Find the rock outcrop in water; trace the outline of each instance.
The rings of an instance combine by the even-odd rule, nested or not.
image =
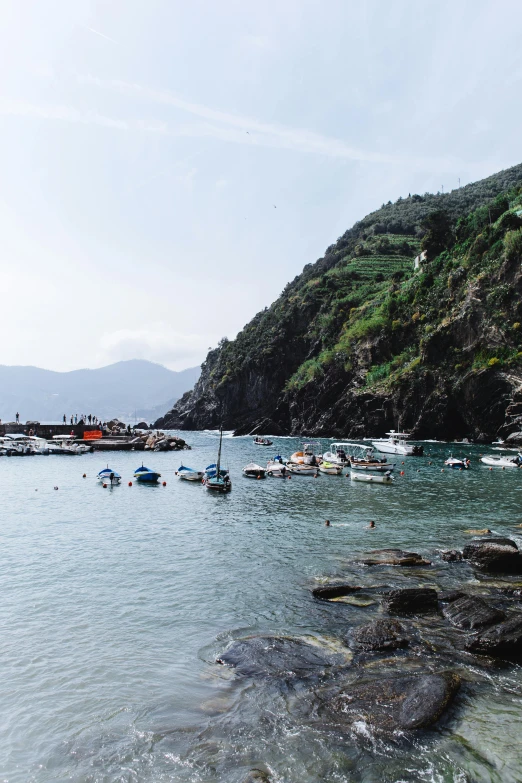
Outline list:
[[[464,559],[468,560],[472,565],[479,569],[492,573],[522,574],[522,557],[515,542],[509,539],[497,538],[495,539],[484,539],[480,541],[474,541],[464,547],[463,554]]]
[[[398,420],[418,437],[461,438],[465,436],[484,441],[522,431],[522,193],[522,164],[485,180],[441,196],[413,196],[388,205],[363,219],[343,235],[316,263],[307,265],[270,308],[258,314],[232,341],[225,340],[206,357],[198,383],[154,426],[185,429],[216,428],[220,423],[240,434],[255,433],[329,435],[354,438],[383,432],[396,426]],[[413,260],[423,243],[429,259],[414,273]]]

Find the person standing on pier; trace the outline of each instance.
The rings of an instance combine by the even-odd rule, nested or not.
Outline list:
[[[17,412],[15,417],[16,419],[16,423],[19,423],[19,413]]]
[[[73,424],[73,415],[71,415],[70,420],[71,427]]]
[[[63,418],[63,424],[66,424],[66,416],[64,413]]]
[[[74,422],[76,425],[78,421],[78,417],[77,414],[75,414],[74,418]]]

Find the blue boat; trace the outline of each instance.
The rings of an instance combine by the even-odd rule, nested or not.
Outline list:
[[[146,467],[142,464],[134,473],[134,478],[138,481],[144,483],[156,483],[161,476],[161,474],[150,469]]]
[[[121,475],[112,469],[107,466],[106,468],[100,471],[97,475],[97,479],[103,484],[109,484],[113,486],[120,484],[121,480]]]
[[[207,489],[220,493],[227,493],[231,491],[232,485],[228,472],[222,469],[220,465],[221,461],[222,437],[222,428],[220,428],[220,437],[217,461],[217,463],[208,466],[205,473],[205,485]]]

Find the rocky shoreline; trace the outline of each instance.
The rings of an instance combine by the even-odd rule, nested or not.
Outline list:
[[[233,670],[235,677],[255,682],[257,687],[292,692],[289,709],[297,721],[340,735],[386,737],[396,742],[414,742],[414,736],[440,724],[448,727],[477,689],[486,687],[522,661],[522,552],[511,538],[487,537],[474,539],[459,550],[434,551],[431,562],[419,554],[395,549],[373,550],[352,562],[367,578],[348,582],[336,577],[311,588],[312,600],[332,610],[340,626],[337,638],[267,635],[246,636],[233,641],[215,658],[217,663]],[[448,590],[424,585],[435,562],[446,563]],[[372,618],[357,624],[343,621],[343,607],[371,608]],[[267,783],[274,778],[265,764],[248,772],[242,783]],[[398,570],[406,575],[406,587],[389,586]],[[473,573],[472,581],[464,582],[461,573]],[[376,574],[382,582],[375,585]]]

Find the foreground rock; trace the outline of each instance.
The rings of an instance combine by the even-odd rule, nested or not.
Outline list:
[[[436,590],[429,588],[406,588],[391,590],[384,596],[382,604],[384,610],[389,613],[412,614],[417,614],[435,611],[438,611],[438,595]]]
[[[401,648],[408,647],[409,641],[403,627],[397,620],[387,619],[378,619],[355,629],[352,634],[353,647],[362,651],[389,651]]]
[[[522,661],[522,614],[517,614],[509,619],[482,632],[467,643],[466,649],[471,652],[488,655],[514,661]]]
[[[400,677],[386,677],[366,682],[359,681],[344,687],[341,693],[331,696],[331,691],[322,711],[324,716],[334,719],[340,724],[350,726],[361,721],[369,724],[372,729],[389,732],[400,730],[413,730],[426,728],[437,722],[452,702],[460,686],[460,678],[456,673],[444,672],[439,674],[416,675]]]
[[[509,539],[501,538],[496,539],[485,539],[481,541],[474,541],[465,546],[463,552],[463,557],[471,563],[475,567],[490,573],[495,573],[518,574],[522,573],[522,557],[515,542]]]
[[[313,644],[303,640],[286,637],[269,636],[271,637],[253,637],[232,642],[225,652],[217,658],[217,663],[234,667],[237,673],[246,676],[285,676],[290,675],[302,677],[321,673],[329,668],[347,664],[352,658],[350,650],[339,645],[339,651],[330,649],[318,643]]]
[[[312,595],[316,598],[322,600],[330,600],[352,594],[361,590],[362,588],[358,586],[355,586],[343,583],[334,583],[314,588],[312,591]]]
[[[241,783],[270,783],[270,778],[268,774],[262,770],[258,769],[251,769],[247,774]]]
[[[364,557],[357,561],[367,566],[382,565],[405,566],[428,566],[432,564],[417,553],[404,551],[399,549],[384,549],[380,550],[374,550],[370,552]]]
[[[493,607],[479,597],[475,596],[466,596],[464,595],[449,603],[443,610],[443,614],[451,623],[459,628],[469,630],[475,630],[504,621],[506,616],[504,612]]]
[[[458,550],[453,549],[451,550],[444,550],[440,552],[441,558],[443,561],[450,562],[458,562],[462,561],[463,557],[462,552]]]

